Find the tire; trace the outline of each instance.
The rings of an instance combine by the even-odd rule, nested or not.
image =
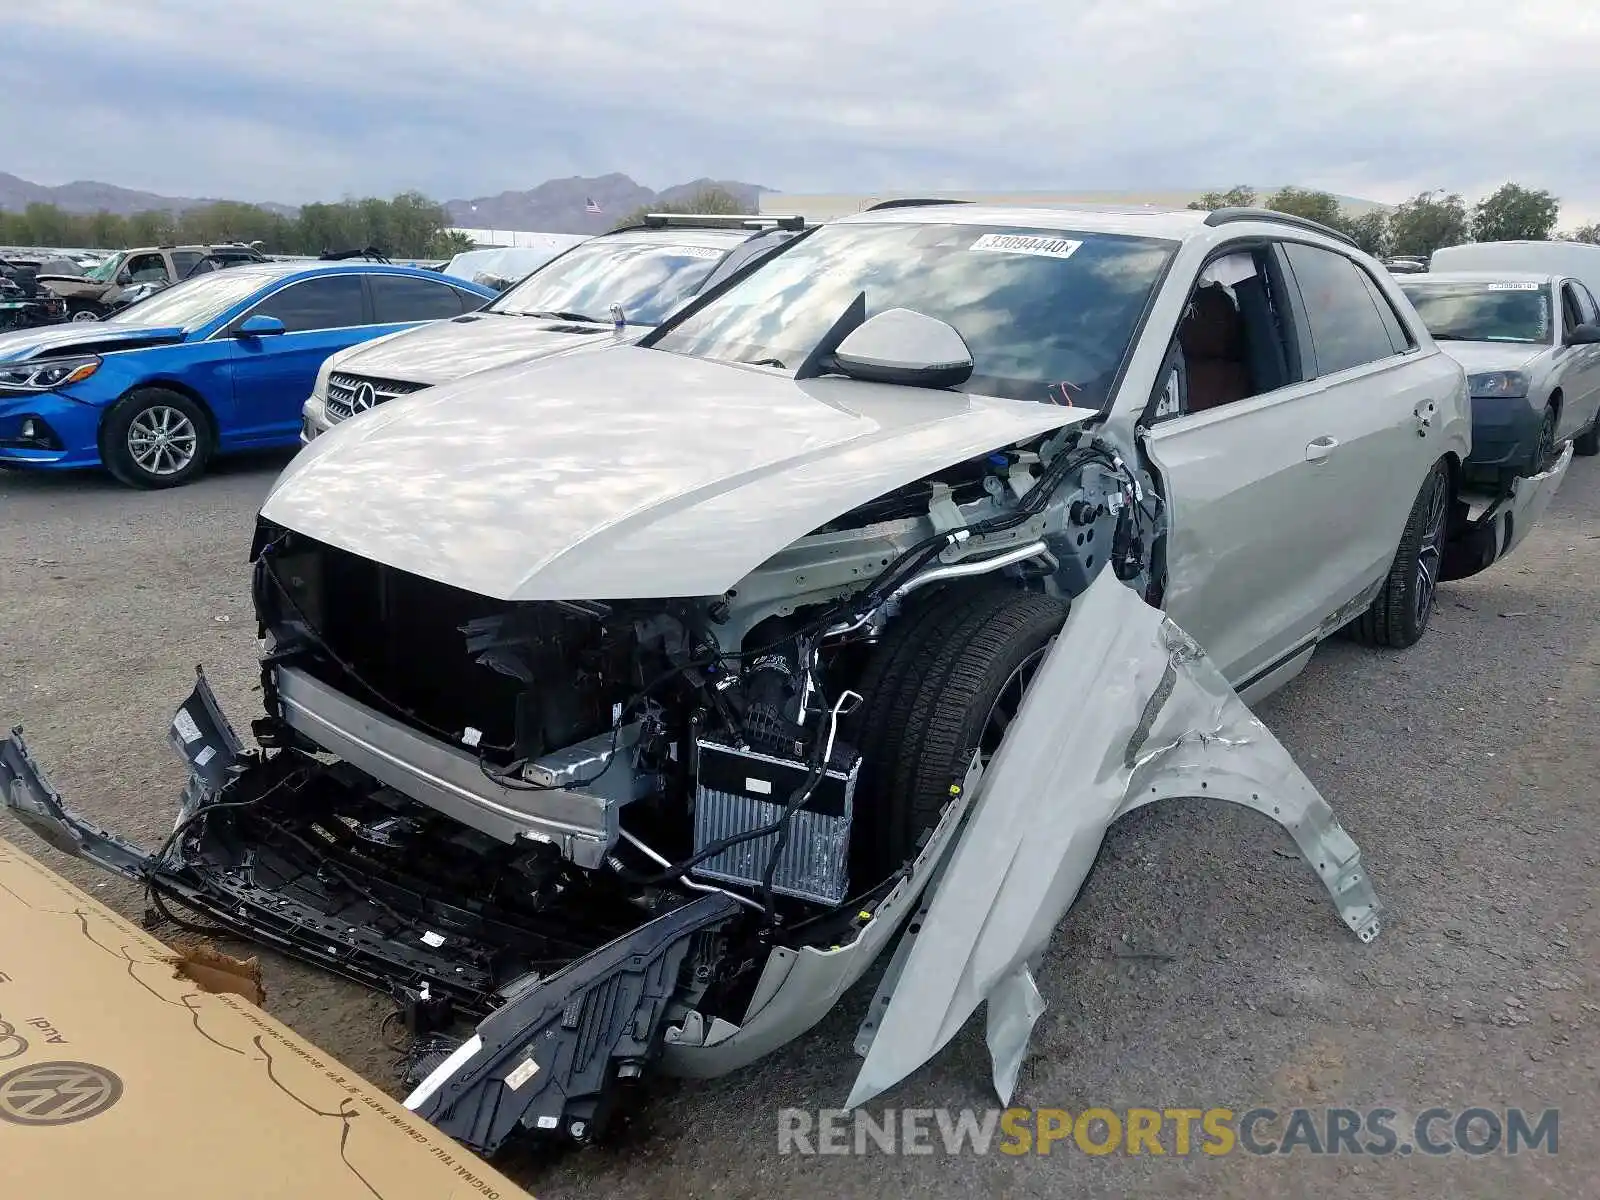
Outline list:
[[[1368,608],[1350,627],[1351,636],[1363,644],[1407,649],[1421,639],[1433,611],[1443,557],[1451,499],[1450,472],[1442,459],[1433,465],[1415,501],[1383,589]]]
[[[104,314],[101,307],[91,302],[85,301],[68,301],[69,322],[87,322],[100,320]]]
[[[112,407],[102,423],[101,444],[102,461],[115,478],[129,486],[147,490],[185,485],[203,473],[215,446],[209,414],[196,402],[179,392],[154,387],[135,389]]]
[[[859,886],[870,886],[914,856],[923,834],[935,826],[955,784],[965,776],[974,750],[992,754],[1007,714],[1012,716],[1031,675],[1066,618],[1068,603],[1041,594],[987,587],[942,591],[893,626],[864,670],[857,688],[865,698],[849,730],[863,757],[851,868]]]
[[[1600,412],[1587,430],[1573,438],[1572,443],[1576,455],[1589,457],[1600,454]]]
[[[1534,474],[1540,473],[1550,468],[1560,455],[1555,436],[1558,420],[1556,410],[1552,407],[1546,407],[1543,416],[1533,459],[1532,468]]]

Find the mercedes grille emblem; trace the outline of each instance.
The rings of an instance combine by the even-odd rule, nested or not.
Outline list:
[[[363,381],[355,389],[351,403],[351,413],[363,412],[372,408],[377,402],[375,390],[371,383]]]
[[[105,1068],[82,1062],[57,1061],[33,1064],[0,1076],[0,1121],[27,1126],[52,1126],[69,1124],[89,1119],[112,1107],[122,1097],[123,1083],[116,1074]]]

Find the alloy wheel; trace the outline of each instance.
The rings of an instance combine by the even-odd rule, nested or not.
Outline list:
[[[1000,689],[982,727],[979,749],[980,765],[987,767],[1011,723],[1019,712],[1027,690],[1045,656],[1055,643],[1053,636],[1046,644],[1029,654],[1010,674]]]
[[[1427,516],[1417,555],[1415,598],[1415,613],[1418,629],[1426,624],[1435,601],[1442,560],[1448,505],[1448,479],[1444,471],[1436,471],[1431,481],[1427,501]]]
[[[198,446],[198,434],[191,419],[179,409],[166,405],[153,405],[136,414],[129,426],[127,437],[128,452],[138,466],[152,476],[166,478],[183,471],[194,461]]]

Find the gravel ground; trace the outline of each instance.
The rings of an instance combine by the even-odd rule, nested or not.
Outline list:
[[[1600,1068],[1600,785],[1595,703],[1600,687],[1600,461],[1578,460],[1545,519],[1511,561],[1445,591],[1429,637],[1405,654],[1329,644],[1299,680],[1259,709],[1354,834],[1389,912],[1381,939],[1365,948],[1344,932],[1320,888],[1274,825],[1226,805],[1174,804],[1136,812],[1111,831],[1102,864],[1056,938],[1038,982],[1050,1006],[1037,1027],[1016,1103],[1040,1108],[1385,1105],[1405,1112],[1484,1105],[1561,1108],[1559,1155],[1510,1158],[1088,1157],[1064,1142],[1049,1157],[779,1156],[776,1110],[842,1103],[857,1064],[848,1047],[865,998],[856,995],[800,1043],[733,1077],[709,1083],[659,1083],[614,1146],[510,1159],[506,1169],[542,1196],[691,1197],[1092,1194],[1270,1196],[1335,1187],[1350,1196],[1598,1196]],[[178,493],[134,494],[98,477],[57,478],[0,471],[0,720],[26,722],[32,747],[66,797],[94,818],[144,840],[160,840],[182,779],[164,738],[171,712],[201,661],[241,728],[257,707],[245,555],[254,508],[283,459],[236,461]],[[386,1001],[307,969],[268,958],[269,1010],[379,1083],[394,1087],[393,1056],[377,1038]],[[904,1107],[989,1106],[981,1030],[973,1028],[884,1102]],[[0,829],[129,916],[143,909],[134,890],[61,858],[7,820]]]

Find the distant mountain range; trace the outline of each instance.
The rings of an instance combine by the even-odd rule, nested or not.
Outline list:
[[[527,191],[507,191],[498,195],[446,201],[445,206],[452,223],[460,227],[578,233],[600,233],[639,207],[683,201],[706,187],[720,187],[756,210],[759,194],[772,189],[736,181],[701,179],[655,191],[618,172],[592,178],[576,177],[546,181]],[[86,214],[104,211],[119,215],[158,210],[178,212],[218,202],[215,198],[170,197],[94,181],[76,181],[57,186],[44,186],[0,171],[0,211],[20,211],[33,203],[53,204],[65,212]],[[260,207],[292,217],[298,210],[291,206],[259,201]],[[587,210],[591,202],[602,210],[598,214]]]
[[[760,194],[774,189],[736,181],[699,179],[655,192],[624,174],[615,173],[597,177],[574,177],[550,180],[526,191],[509,191],[493,196],[447,201],[446,208],[453,226],[467,228],[582,233],[602,233],[621,218],[642,207],[685,201],[709,187],[721,188],[756,212]],[[602,210],[597,214],[586,210],[591,201]]]

